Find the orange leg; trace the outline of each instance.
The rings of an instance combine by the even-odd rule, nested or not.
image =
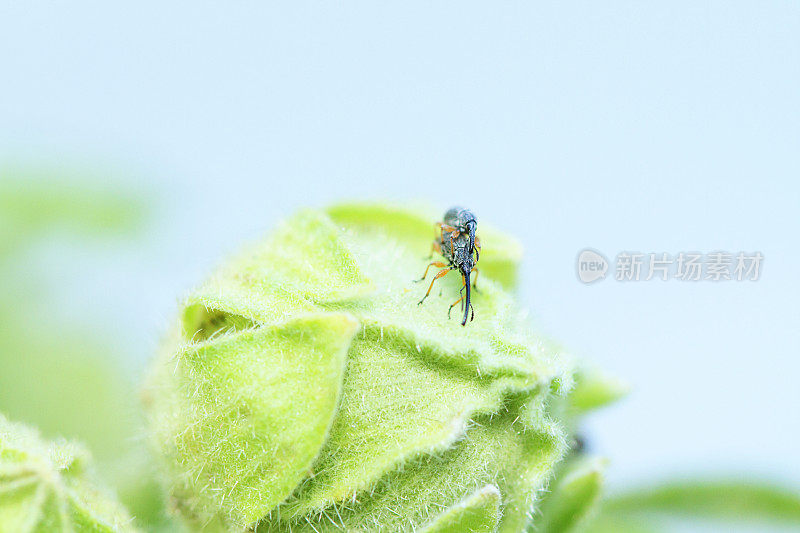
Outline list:
[[[446,268],[449,266],[444,263],[439,261],[434,261],[429,264],[426,268],[425,272],[422,278],[413,281],[415,282],[419,282],[424,280],[427,276],[427,274],[431,266],[434,266],[438,268]]]
[[[480,250],[481,252],[481,247],[480,240],[478,236],[476,236],[475,239],[476,257],[476,261],[479,260]]]
[[[420,306],[429,295],[436,280],[442,277],[448,273],[452,269],[449,267],[447,267],[437,273],[433,279],[430,285],[428,290],[425,295],[418,303]]]
[[[442,222],[437,222],[436,225],[439,229],[440,231],[440,236],[439,234],[440,241],[443,237],[443,234],[445,231],[449,233],[456,232],[457,232],[456,228]]]
[[[456,304],[461,303],[463,309],[463,296],[462,296],[452,304],[448,310],[448,319],[450,319],[452,309]]]
[[[474,266],[470,273],[475,272],[475,277],[472,286],[474,287],[473,288],[477,289],[477,280],[479,272],[478,268]]]
[[[452,260],[455,256],[454,243],[454,238],[457,238],[461,234],[457,231],[455,231],[450,233],[450,244],[451,258]]]

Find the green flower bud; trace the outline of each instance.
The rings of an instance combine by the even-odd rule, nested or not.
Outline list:
[[[549,409],[553,397],[563,397],[572,385],[572,369],[557,348],[529,332],[524,318],[507,289],[514,284],[521,249],[514,240],[481,224],[480,276],[473,300],[476,317],[463,328],[457,316],[448,321],[447,310],[463,283],[457,272],[441,278],[424,305],[416,305],[430,284],[411,282],[425,271],[437,215],[383,206],[346,204],[323,211],[303,211],[284,223],[263,242],[251,247],[229,262],[184,301],[178,325],[153,368],[147,394],[153,441],[163,459],[172,506],[193,529],[236,531],[521,531],[529,525],[537,503],[566,447],[564,431]]]
[[[44,443],[35,431],[23,425],[12,423],[0,414],[0,531],[25,533],[32,532],[73,532],[114,533],[134,531],[130,518],[121,506],[105,494],[93,487],[87,473],[89,459],[88,452],[76,444],[68,442]]]

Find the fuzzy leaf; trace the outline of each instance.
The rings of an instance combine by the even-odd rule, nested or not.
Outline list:
[[[490,533],[496,529],[500,518],[500,493],[498,488],[493,485],[487,485],[466,498],[457,504],[452,506],[422,528],[421,533]]]
[[[370,281],[366,278],[341,240],[336,227],[324,214],[313,211],[302,211],[283,224],[264,242],[246,249],[188,298],[184,315],[184,327],[188,337],[212,327],[212,332],[220,329],[218,322],[230,319],[235,323],[226,326],[245,326],[250,323],[278,323],[292,316],[322,310],[321,304],[352,300],[368,295],[373,289]]]
[[[334,503],[340,503],[356,492],[376,484],[381,476],[418,455],[442,452],[463,436],[471,420],[478,415],[495,413],[502,409],[505,398],[518,393],[535,394],[545,387],[533,379],[506,378],[477,380],[445,368],[438,368],[421,358],[404,357],[403,347],[365,332],[351,347],[348,373],[344,388],[343,400],[328,442],[315,467],[315,476],[306,482],[282,514],[292,516],[321,510]]]
[[[66,442],[44,443],[36,432],[22,425],[10,422],[0,414],[0,531],[22,533],[45,531],[114,533],[132,531],[131,519],[118,503],[92,486],[87,470],[88,452],[76,444]]]
[[[159,442],[175,481],[171,494],[191,517],[202,522],[222,513],[225,520],[242,527],[255,521],[287,497],[307,473],[325,440],[339,401],[347,350],[358,324],[347,314],[331,313],[299,318],[278,326],[247,330],[186,346],[172,358],[162,361],[161,375],[156,378],[154,387],[165,386],[165,381],[177,380],[165,395],[157,395],[160,416],[154,422],[161,438]]]
[[[520,421],[520,405],[514,401],[503,413],[477,417],[463,439],[441,454],[421,455],[383,477],[378,485],[368,492],[354,492],[348,500],[320,511],[302,516],[288,517],[282,513],[274,513],[258,526],[257,533],[287,531],[309,532],[330,529],[331,525],[346,530],[391,531],[410,531],[438,516],[442,510],[453,506],[479,488],[495,482],[502,495],[503,509],[498,532],[518,532],[525,528],[533,507],[548,479],[553,463],[559,459],[564,449],[563,435],[550,433],[551,427],[535,432]]]

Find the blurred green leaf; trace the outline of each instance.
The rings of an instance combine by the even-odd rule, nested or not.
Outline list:
[[[629,392],[629,386],[622,380],[596,369],[582,368],[577,373],[575,379],[575,386],[569,396],[569,402],[576,415],[580,415],[592,410],[609,405],[623,397]]]
[[[551,492],[543,500],[541,509],[543,515],[534,520],[534,526],[528,530],[546,533],[564,533],[575,530],[594,510],[599,501],[601,494],[606,460],[598,458],[574,458],[569,460],[560,470],[551,488]]]
[[[103,176],[91,177],[91,173],[79,174],[75,171],[0,167],[0,212],[6,221],[23,228],[38,229],[65,226],[88,233],[106,233],[115,234],[140,228],[145,219],[147,213],[145,198],[129,190],[125,191],[111,183]]]
[[[786,520],[800,524],[800,493],[779,486],[758,482],[693,480],[677,482],[630,492],[610,499],[605,504],[605,511],[617,514],[647,512],[724,519]]]
[[[587,533],[659,533],[663,531],[664,520],[651,516],[632,515],[620,515],[601,513],[597,516],[593,517],[591,521],[583,531]]]
[[[62,435],[89,443],[95,454],[105,460],[119,453],[120,445],[129,435],[129,425],[135,416],[132,385],[121,375],[121,371],[96,343],[58,327],[39,328],[13,317],[6,317],[5,325],[13,326],[0,337],[0,408],[14,418],[33,423],[48,435]]]
[[[11,167],[0,167],[0,277],[4,286],[0,298],[0,408],[14,418],[34,423],[48,436],[61,435],[86,442],[101,466],[105,480],[112,482],[142,523],[151,528],[164,522],[163,501],[159,490],[154,491],[154,475],[141,435],[141,416],[133,385],[114,353],[113,340],[101,327],[78,316],[66,315],[59,310],[59,284],[53,281],[61,265],[57,262],[43,264],[38,255],[24,253],[41,243],[73,236],[80,238],[128,236],[142,225],[148,213],[144,196],[122,188],[94,172],[58,169]]]
[[[600,514],[587,530],[593,533],[603,533],[611,531],[631,531],[640,532],[661,531],[665,522],[678,519],[692,519],[704,522],[749,523],[761,524],[764,529],[770,525],[778,526],[788,524],[800,527],[800,492],[776,485],[757,481],[727,480],[698,480],[679,481],[627,491],[623,494],[609,498],[603,502]]]
[[[87,236],[116,235],[126,234],[141,227],[146,218],[147,209],[144,197],[129,191],[121,191],[100,177],[89,179],[75,171],[22,168],[13,168],[0,166],[0,260],[30,245],[49,232],[62,232],[67,231]]]

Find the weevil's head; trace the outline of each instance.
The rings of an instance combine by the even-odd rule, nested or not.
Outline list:
[[[469,251],[471,255],[475,250],[475,245],[477,225],[477,221],[474,217],[466,221],[465,226],[466,230],[469,236]],[[477,261],[477,254],[476,259]]]

